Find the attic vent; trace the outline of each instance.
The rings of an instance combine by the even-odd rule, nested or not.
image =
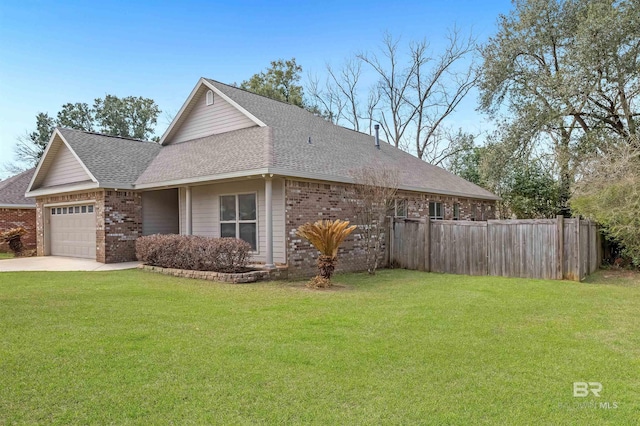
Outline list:
[[[208,90],[206,94],[206,105],[208,106],[213,105],[214,101],[214,94],[212,90]]]

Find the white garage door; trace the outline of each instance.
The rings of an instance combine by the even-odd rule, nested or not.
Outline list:
[[[50,214],[50,246],[52,255],[88,258],[95,259],[96,255],[96,221],[94,204],[88,204],[86,205],[80,205],[56,207],[51,207]]]

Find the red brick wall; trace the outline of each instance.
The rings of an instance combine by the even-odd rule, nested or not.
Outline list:
[[[24,245],[27,249],[36,249],[36,209],[24,209],[0,208],[0,232],[17,227],[23,227],[28,233],[21,238]],[[6,243],[0,243],[0,252],[9,252],[10,250]]]
[[[142,213],[141,194],[134,191],[115,191],[105,190],[104,207],[105,260],[100,260],[109,263],[136,261],[135,248],[135,240],[142,235]]]
[[[357,224],[353,205],[349,200],[349,184],[301,181],[286,179],[285,184],[285,196],[288,272],[291,278],[314,276],[316,272],[317,250],[306,240],[296,235],[297,228],[304,223],[325,219],[333,220],[337,219],[348,220],[353,224]],[[407,216],[416,218],[429,216],[429,201],[443,202],[445,219],[453,219],[453,204],[460,203],[460,220],[471,220],[473,209],[477,211],[476,215],[479,221],[484,208],[484,219],[493,219],[495,214],[495,202],[448,196],[399,191],[398,198],[407,200]],[[365,251],[357,229],[345,241],[339,250],[337,271],[359,271],[366,270]]]

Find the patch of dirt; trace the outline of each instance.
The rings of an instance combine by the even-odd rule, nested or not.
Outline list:
[[[629,286],[640,286],[640,271],[624,269],[603,269],[605,270],[600,270],[586,278],[584,282],[592,284],[603,284]]]

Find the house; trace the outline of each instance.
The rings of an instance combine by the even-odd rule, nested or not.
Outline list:
[[[25,197],[25,193],[28,187],[35,170],[34,168],[18,174],[0,182],[0,233],[12,228],[21,227],[25,228],[27,234],[21,238],[25,248],[32,250],[36,248],[36,204],[35,199]],[[0,241],[0,252],[5,252],[9,251],[8,245]]]
[[[37,210],[38,254],[89,257],[105,263],[129,261],[135,259],[135,241],[139,236],[160,233],[194,234],[215,237],[237,237],[248,241],[254,249],[253,260],[267,265],[288,264],[291,272],[303,274],[315,268],[315,250],[294,234],[300,224],[321,219],[353,219],[344,192],[353,182],[353,171],[363,167],[387,167],[399,170],[401,213],[413,217],[428,216],[443,219],[493,218],[497,196],[442,169],[424,162],[386,143],[377,148],[374,137],[335,125],[303,109],[212,80],[201,78],[158,143],[154,143],[60,128],[56,129],[34,174],[26,196],[36,198]],[[340,266],[347,270],[363,269],[364,257],[355,235],[346,243]]]

